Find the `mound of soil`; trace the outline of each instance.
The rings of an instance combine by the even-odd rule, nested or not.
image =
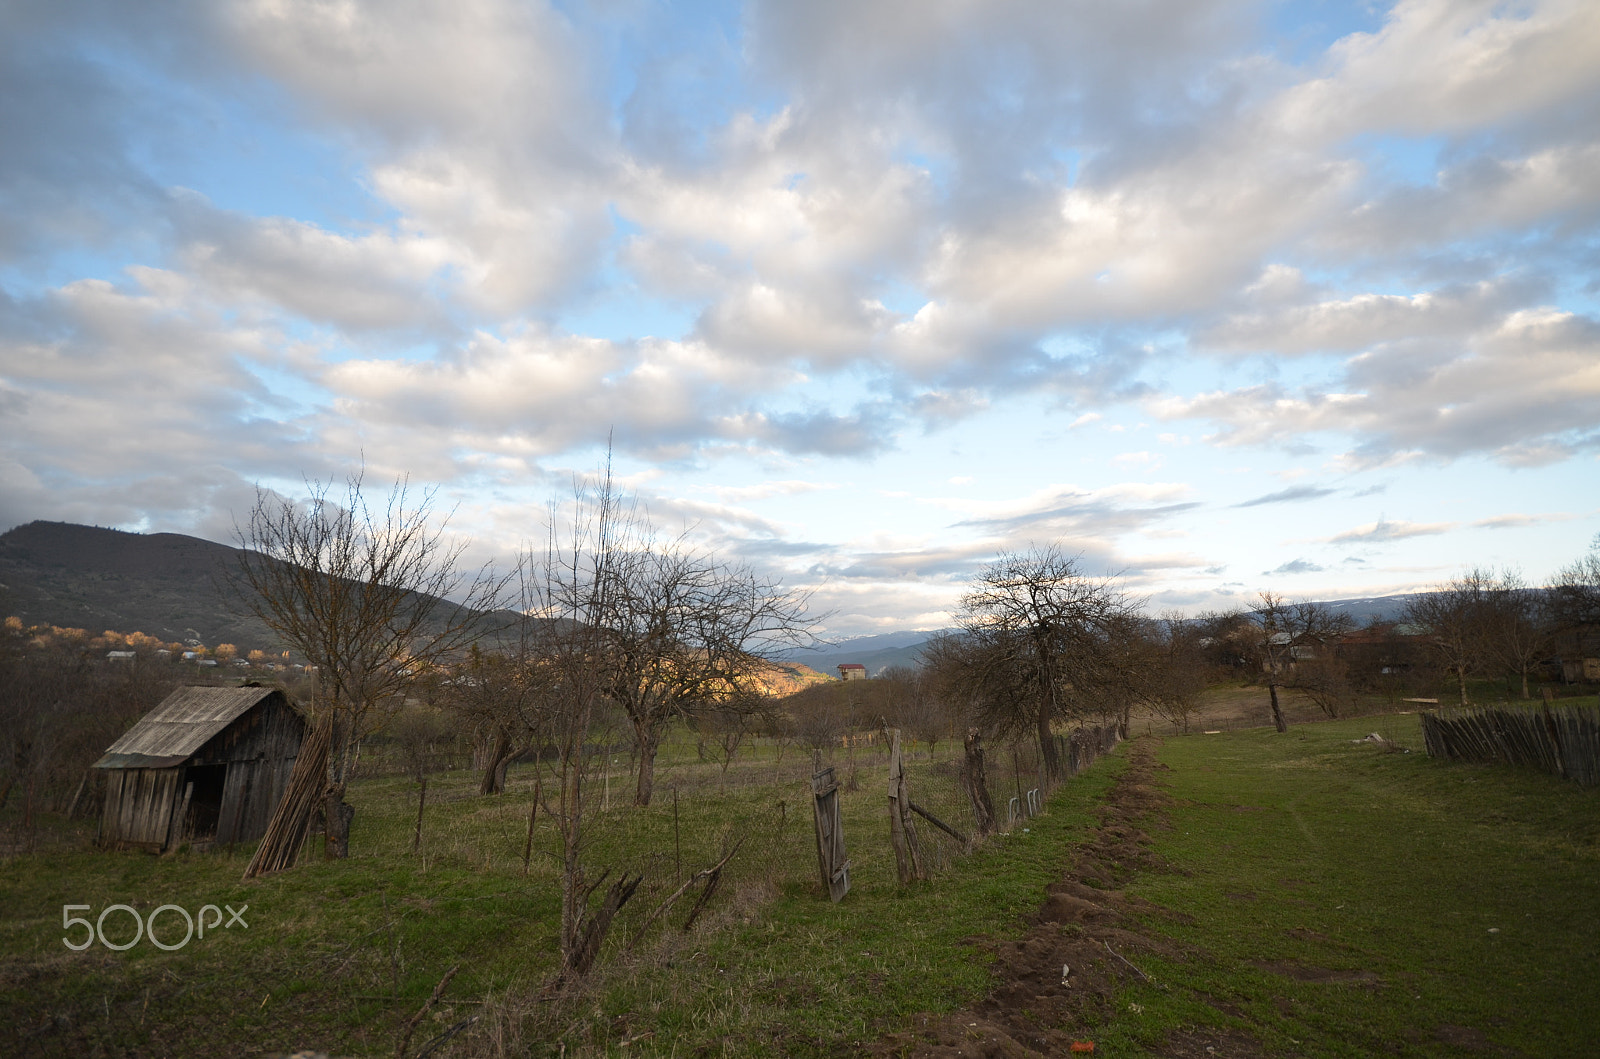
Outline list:
[[[1151,740],[1141,739],[1130,746],[1129,764],[1110,791],[1089,842],[1077,850],[1063,878],[1047,887],[1045,900],[1024,937],[995,946],[999,984],[989,996],[971,1008],[945,1016],[916,1020],[921,1028],[890,1035],[875,1043],[868,1054],[923,1059],[1032,1059],[1069,1054],[1072,1042],[1092,1039],[1092,1028],[1108,1020],[1115,991],[1145,977],[1138,966],[1143,953],[1181,961],[1187,955],[1167,940],[1144,934],[1134,916],[1178,918],[1176,914],[1119,889],[1135,872],[1171,870],[1152,849],[1145,827],[1167,827],[1163,811],[1168,799],[1157,785],[1158,765]],[[1176,1059],[1222,1044],[1230,1057],[1259,1055],[1252,1042],[1232,1034],[1227,1040],[1170,1039],[1168,1053]]]

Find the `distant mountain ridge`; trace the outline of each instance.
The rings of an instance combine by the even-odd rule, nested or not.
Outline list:
[[[142,534],[61,522],[35,521],[0,534],[0,617],[15,615],[26,623],[83,628],[94,634],[109,629],[124,633],[143,632],[166,641],[198,640],[209,646],[230,642],[242,649],[278,649],[277,637],[241,601],[228,599],[225,572],[237,562],[238,548],[176,533]],[[930,630],[902,630],[850,638],[815,648],[775,653],[774,660],[800,664],[834,676],[840,663],[859,663],[873,676],[892,666],[916,666],[929,639],[954,628]],[[1359,623],[1396,620],[1418,593],[1324,601],[1323,605],[1349,614]]]
[[[34,521],[0,535],[0,619],[16,615],[24,624],[83,628],[93,636],[110,629],[123,634],[141,632],[168,642],[195,640],[209,647],[231,642],[243,652],[258,648],[274,652],[282,648],[277,637],[228,587],[227,572],[238,563],[239,548],[174,533],[143,534],[62,522]],[[784,658],[760,676],[774,694],[787,694],[823,679],[808,669],[806,660]],[[509,611],[480,614],[481,630],[490,637],[516,619]],[[836,678],[836,670],[821,671]]]
[[[35,521],[0,534],[0,616],[17,616],[26,624],[45,624],[99,631],[143,632],[169,642],[195,639],[210,646],[230,642],[243,649],[274,649],[278,638],[248,608],[227,598],[226,571],[236,562],[237,548],[174,533],[141,534],[68,523]]]
[[[16,616],[27,625],[45,624],[84,629],[94,635],[110,629],[123,634],[141,632],[167,642],[197,641],[209,647],[229,642],[244,652],[258,648],[274,653],[285,646],[229,584],[229,573],[237,568],[241,549],[175,533],[142,534],[68,523],[35,521],[0,534],[0,617]],[[482,632],[491,636],[514,620],[509,611],[479,614]]]
[[[888,633],[849,638],[815,648],[790,650],[780,653],[778,657],[803,664],[819,671],[835,675],[839,664],[854,663],[865,666],[869,676],[877,676],[885,669],[895,666],[914,668],[920,665],[920,654],[931,639],[943,633],[957,631],[953,628],[932,630],[901,630]]]
[[[934,630],[899,630],[888,633],[850,638],[817,648],[785,651],[778,657],[799,662],[823,672],[835,674],[839,664],[854,663],[865,666],[869,676],[879,676],[885,669],[895,666],[916,667],[921,664],[921,654],[931,639],[942,634],[960,632],[956,627]],[[1359,597],[1317,602],[1331,610],[1347,614],[1361,626],[1373,622],[1397,622],[1410,602],[1426,592],[1372,597]]]

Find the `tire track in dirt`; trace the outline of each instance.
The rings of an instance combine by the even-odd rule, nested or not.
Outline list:
[[[1128,765],[1109,790],[1089,842],[1076,849],[1064,877],[1046,887],[1046,898],[1023,937],[994,945],[998,983],[990,995],[971,1007],[945,1016],[927,1016],[916,1029],[886,1036],[871,1046],[867,1055],[921,1059],[1029,1059],[1067,1055],[1073,1042],[1093,1038],[1093,1029],[1109,1020],[1116,991],[1141,979],[1139,955],[1153,953],[1175,961],[1195,957],[1168,940],[1146,934],[1135,916],[1181,919],[1185,917],[1118,889],[1138,872],[1174,870],[1150,848],[1152,840],[1143,828],[1170,828],[1163,811],[1169,800],[1157,784],[1158,773],[1167,767],[1155,761],[1155,741],[1145,737],[1130,744]],[[1202,1036],[1185,1032],[1171,1035],[1158,1053],[1171,1059],[1220,1054],[1245,1058],[1262,1055],[1254,1041],[1233,1033]]]

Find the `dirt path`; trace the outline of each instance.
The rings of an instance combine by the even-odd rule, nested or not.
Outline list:
[[[1176,914],[1117,889],[1138,871],[1169,869],[1153,851],[1144,828],[1169,827],[1162,810],[1169,800],[1157,785],[1158,773],[1166,768],[1155,761],[1155,741],[1145,738],[1130,744],[1128,765],[1109,792],[1090,841],[1076,850],[1063,878],[1046,887],[1046,898],[1023,937],[994,946],[999,983],[990,995],[974,1006],[946,1016],[928,1017],[919,1029],[885,1037],[869,1051],[874,1056],[922,1059],[999,1059],[1030,1059],[1068,1055],[1073,1042],[1093,1041],[1093,1028],[1111,1018],[1115,991],[1140,979],[1140,955],[1151,953],[1178,960],[1186,955],[1169,941],[1143,933],[1134,915],[1176,918]],[[1186,1035],[1169,1039],[1159,1053],[1172,1059],[1220,1054],[1242,1058],[1259,1054],[1252,1042],[1232,1034],[1212,1040]]]

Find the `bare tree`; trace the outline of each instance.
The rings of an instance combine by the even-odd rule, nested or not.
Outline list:
[[[1143,627],[1151,652],[1144,683],[1144,700],[1154,712],[1184,732],[1189,730],[1191,718],[1206,687],[1206,661],[1202,641],[1205,637],[1201,626],[1169,611]]]
[[[1468,705],[1467,675],[1481,667],[1483,659],[1483,625],[1494,580],[1492,573],[1482,568],[1475,568],[1432,591],[1414,597],[1406,607],[1405,620],[1426,630],[1431,650],[1456,679],[1460,706]]]
[[[440,692],[443,705],[464,722],[474,741],[474,766],[482,769],[479,792],[488,796],[503,793],[509,761],[536,742],[543,729],[545,701],[539,694],[538,665],[530,635],[533,626],[526,618],[518,624],[521,632],[517,643],[499,650],[483,651],[477,643],[470,646],[467,659],[452,669]]]
[[[943,696],[938,694],[929,673],[922,669],[905,666],[893,666],[884,670],[876,680],[890,689],[889,704],[884,716],[890,723],[906,729],[917,741],[928,744],[931,757],[940,741],[953,738],[955,722]]]
[[[404,693],[416,675],[429,670],[460,649],[476,634],[478,611],[497,607],[505,581],[484,570],[469,579],[459,567],[465,541],[451,542],[431,520],[434,492],[413,493],[404,478],[396,482],[378,506],[367,503],[360,473],[338,488],[331,482],[308,481],[308,499],[297,504],[261,488],[246,526],[235,530],[242,549],[233,584],[256,615],[317,672],[315,691],[310,707],[314,722],[329,726],[331,734],[324,799],[329,857],[346,857],[353,809],[343,799],[364,739],[404,702]]]
[[[1281,706],[1279,688],[1292,687],[1308,691],[1324,712],[1335,717],[1342,692],[1332,675],[1341,671],[1332,657],[1340,637],[1355,625],[1349,616],[1312,602],[1289,602],[1275,592],[1261,591],[1256,606],[1245,615],[1251,635],[1251,644],[1260,666],[1260,679],[1268,686],[1274,725],[1280,733],[1288,730]]]
[[[1557,595],[1571,595],[1566,616],[1592,623],[1600,623],[1600,534],[1597,534],[1587,553],[1561,569],[1554,578],[1551,586]]]
[[[674,719],[708,711],[748,708],[754,701],[746,691],[765,664],[759,653],[770,648],[807,644],[813,640],[806,594],[785,591],[779,582],[694,549],[681,539],[662,545],[641,536],[619,552],[598,624],[604,635],[602,671],[608,696],[624,710],[634,729],[638,771],[634,805],[648,806],[652,795],[655,760],[666,725]]]
[[[1054,721],[1101,711],[1109,693],[1125,685],[1128,675],[1119,668],[1121,654],[1113,644],[1119,625],[1138,610],[1106,579],[1089,578],[1074,559],[1053,546],[1006,554],[983,569],[961,600],[960,634],[936,639],[924,655],[939,671],[943,686],[991,731],[1030,731],[1036,737],[1047,776],[1057,778],[1062,769],[1051,729]]]
[[[1548,594],[1528,585],[1515,570],[1504,570],[1489,585],[1480,631],[1482,652],[1505,672],[1519,677],[1521,698],[1530,699],[1529,677],[1532,671],[1547,655],[1552,645],[1555,626],[1551,618]]]
[[[752,696],[747,699],[732,700],[696,713],[690,722],[703,745],[710,744],[724,775],[749,736],[764,724],[760,700]]]
[[[1600,535],[1596,535],[1588,553],[1559,570],[1550,584],[1547,595],[1553,632],[1554,645],[1562,656],[1592,657],[1594,636],[1600,628]]]
[[[611,635],[605,624],[612,614],[638,527],[632,510],[615,492],[609,464],[597,482],[577,483],[570,528],[563,536],[552,513],[543,557],[531,557],[524,565],[522,610],[531,617],[524,640],[529,694],[524,722],[544,732],[555,748],[555,804],[540,805],[560,831],[561,889],[560,948],[563,966],[551,986],[553,990],[589,973],[614,918],[638,887],[639,877],[615,879],[597,910],[590,907],[590,897],[609,875],[608,871],[591,880],[585,862],[589,797],[587,781],[604,750],[600,729],[614,707],[608,696]],[[544,791],[540,755],[537,790]]]

